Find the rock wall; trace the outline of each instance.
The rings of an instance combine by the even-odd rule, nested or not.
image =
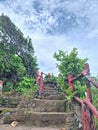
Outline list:
[[[10,123],[15,120],[27,125],[40,126],[38,127],[50,126],[63,127],[67,129],[68,130],[82,130],[81,117],[81,107],[75,101],[71,101],[67,102],[66,101],[65,99],[59,100],[59,99],[54,100],[46,99],[28,99],[28,100],[22,97],[2,96],[0,98],[0,116],[3,120],[3,123]]]

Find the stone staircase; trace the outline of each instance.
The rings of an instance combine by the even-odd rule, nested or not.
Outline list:
[[[47,82],[45,83],[44,84],[44,88],[42,92],[42,98],[49,100],[61,100],[65,99],[65,95],[61,93],[60,89],[56,86],[57,85],[51,82]]]
[[[6,106],[1,105],[0,110],[1,112],[5,110],[3,117],[3,123],[10,123],[15,120],[16,120],[22,123],[22,124],[39,127],[58,127],[62,128],[63,127],[67,129],[65,130],[79,130],[78,125],[77,121],[76,123],[76,118],[74,117],[75,113],[69,109],[66,108],[68,108],[68,104],[66,104],[66,102],[65,95],[57,88],[55,84],[53,84],[50,82],[44,84],[44,88],[42,93],[42,97],[40,98],[36,98],[32,100],[32,99],[25,101],[21,98],[20,100],[20,98],[14,101],[14,98],[5,98],[6,100],[5,105]],[[9,104],[8,101],[10,102],[9,99],[11,100],[13,108],[10,108],[12,107],[7,104]],[[5,106],[5,109],[4,108]],[[66,111],[67,110],[69,111]]]

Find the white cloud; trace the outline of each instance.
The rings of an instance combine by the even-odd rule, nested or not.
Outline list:
[[[0,2],[0,14],[4,13],[5,14],[9,16],[14,23],[14,24],[18,26],[25,35],[25,36],[29,35],[32,39],[33,45],[35,49],[35,52],[38,58],[39,66],[41,71],[50,72],[56,73],[57,75],[56,63],[55,59],[53,57],[53,53],[59,51],[57,50],[71,51],[74,47],[78,49],[79,53],[79,56],[84,58],[88,57],[91,68],[92,73],[96,74],[98,71],[98,64],[95,59],[98,59],[98,53],[97,55],[98,45],[97,46],[98,38],[97,39],[98,32],[98,4],[97,0],[88,0],[90,1],[84,0],[75,0],[77,1],[69,0],[43,0],[39,1],[35,0],[23,0],[22,2],[19,0],[14,1],[10,0],[4,2]],[[69,29],[67,34],[66,31],[62,33],[57,35],[47,34],[47,29],[49,29],[53,30],[53,27],[58,27],[58,30],[63,29],[59,27],[60,17],[61,16],[66,14],[61,14],[65,12],[69,13],[66,19],[70,21],[72,20],[72,15],[74,15],[76,19],[76,21],[80,27],[76,26],[77,27],[71,29],[69,25]],[[36,11],[33,6],[34,6],[34,1],[40,2],[42,3],[41,8],[42,6],[42,10],[39,12]],[[31,24],[29,25],[25,23],[31,22]],[[60,10],[57,14],[56,9]]]

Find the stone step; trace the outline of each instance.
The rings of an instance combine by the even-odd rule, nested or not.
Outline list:
[[[66,123],[71,121],[69,120],[73,118],[70,117],[73,117],[73,113],[64,113],[58,112],[60,113],[54,112],[43,112],[39,113],[41,112],[36,113],[32,112],[33,113],[29,113],[27,117],[26,122],[26,124],[28,120],[28,123],[32,124],[31,125],[43,127],[46,126],[63,126],[64,124],[64,127]]]
[[[17,108],[13,108],[5,107],[0,107],[0,113],[4,112],[2,111],[7,112],[12,112],[17,110]]]
[[[43,97],[43,99],[52,100],[61,100],[65,99],[65,95],[61,94],[56,94],[58,95],[51,95]]]
[[[44,87],[44,90],[58,90],[58,88],[54,87]]]
[[[0,107],[3,106],[1,107],[6,107],[13,108],[17,107],[19,102],[19,99],[15,97],[12,97],[0,96]]]
[[[55,95],[62,94],[56,91],[43,91],[43,96]]]
[[[55,87],[57,85],[53,83],[44,83],[44,86],[49,87]]]
[[[25,104],[22,103],[20,106],[20,108],[29,108],[33,111],[36,112],[40,111],[38,112],[52,112],[50,111],[57,112],[61,112],[59,111],[64,112],[65,110],[65,100],[54,100],[40,99],[35,98],[35,99],[31,101],[31,104],[29,101]]]
[[[44,84],[45,87],[52,87],[52,88],[56,87],[56,85],[48,84]]]
[[[59,89],[56,87],[50,87],[52,86],[48,87],[50,86],[44,86],[44,89],[48,89],[57,90]]]
[[[43,89],[44,92],[51,92],[49,93],[56,92],[57,94],[58,91],[54,89]]]
[[[39,99],[41,100],[37,99],[35,99],[33,100],[32,109],[33,111],[46,112],[52,112],[50,111],[55,112],[64,112],[65,110],[65,100],[51,100]]]
[[[66,123],[73,122],[73,113],[57,112],[39,112],[27,111],[27,114],[26,111],[24,116],[24,111],[20,111],[17,113],[17,117],[16,115],[11,117],[11,120],[16,120],[22,123],[22,122],[26,124],[24,125],[29,125],[41,127],[50,126],[65,126]]]

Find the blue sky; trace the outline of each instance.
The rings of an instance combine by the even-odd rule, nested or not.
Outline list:
[[[46,73],[50,72],[51,73],[57,74],[59,72],[56,68],[56,62],[54,58],[53,57],[54,52],[58,52],[58,50],[62,50],[70,52],[73,48],[77,48],[79,53],[79,57],[82,58],[89,58],[88,62],[90,65],[91,73],[96,76],[98,72],[98,61],[97,63],[98,55],[98,5],[98,1],[96,0],[43,0],[21,0],[23,1],[17,0],[0,0],[0,14],[4,13],[4,14],[9,16],[13,23],[22,31],[25,36],[29,36],[32,38],[32,42],[35,49],[35,54],[37,57],[40,70]]]

